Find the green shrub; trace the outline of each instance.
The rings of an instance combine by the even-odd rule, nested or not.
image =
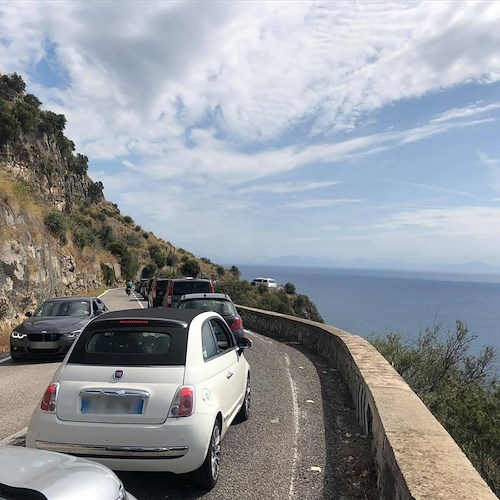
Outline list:
[[[181,266],[181,272],[182,272],[184,276],[188,276],[197,277],[200,272],[200,267],[199,263],[195,260],[194,259],[190,259],[188,260],[183,262]]]
[[[390,333],[384,337],[375,337],[370,340],[373,344],[393,366],[428,407],[462,449],[496,494],[500,493],[500,421],[500,382],[497,376],[491,374],[494,368],[496,355],[493,347],[485,347],[475,356],[469,354],[471,343],[476,337],[469,334],[467,327],[460,321],[456,321],[456,331],[442,332],[441,325],[435,325],[420,332],[417,339],[404,341],[399,333]]]
[[[166,265],[172,267],[176,266],[179,261],[177,254],[173,253],[169,253],[167,256],[166,261]]]
[[[61,213],[54,209],[50,213],[45,216],[44,222],[51,234],[59,239],[62,244],[66,244],[67,240],[66,233],[68,228],[68,224],[65,216]]]
[[[16,73],[0,75],[0,97],[7,100],[13,100],[25,91],[25,84],[21,76]]]
[[[109,286],[113,285],[116,279],[115,273],[113,268],[101,262],[100,266],[103,274],[103,279],[106,285]]]
[[[12,110],[13,114],[20,124],[22,132],[28,132],[36,130],[40,120],[38,108],[32,106],[23,100],[19,100],[15,102]]]
[[[296,288],[294,284],[290,282],[287,282],[284,286],[284,290],[287,294],[292,295],[296,294]]]
[[[21,126],[18,120],[13,114],[5,105],[1,100],[0,103],[0,146],[16,141],[19,137]]]
[[[142,243],[142,241],[139,235],[135,233],[130,233],[126,235],[125,239],[127,246],[134,248],[140,248]]]

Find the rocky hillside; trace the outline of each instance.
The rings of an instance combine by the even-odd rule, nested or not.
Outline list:
[[[191,253],[159,238],[137,225],[130,216],[122,215],[117,205],[104,200],[102,183],[93,181],[87,174],[88,158],[76,152],[74,143],[64,135],[66,117],[42,109],[42,104],[36,96],[25,93],[25,85],[20,75],[0,75],[0,350],[8,345],[7,338],[13,324],[19,321],[24,312],[50,296],[71,295],[94,291],[105,287],[122,285],[126,279],[160,276],[168,277],[187,276],[209,277],[222,284],[225,275],[233,279],[236,275],[204,257],[198,258]],[[307,297],[293,293],[268,294],[263,291],[260,295],[249,289],[245,302],[250,301],[254,306],[321,320],[317,310]]]

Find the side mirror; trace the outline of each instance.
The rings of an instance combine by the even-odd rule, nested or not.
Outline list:
[[[245,337],[244,337],[237,339],[238,349],[240,354],[245,350],[251,348],[252,346],[252,341],[249,339]]]
[[[103,314],[104,311],[100,309],[96,309],[94,315],[97,316]]]
[[[27,311],[25,314],[26,317],[32,317],[32,313],[31,311]]]

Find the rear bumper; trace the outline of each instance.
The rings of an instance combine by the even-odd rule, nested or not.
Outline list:
[[[194,471],[202,465],[206,455],[211,434],[216,416],[205,414],[197,414],[181,419],[169,419],[161,425],[111,424],[61,421],[56,415],[36,410],[31,419],[26,438],[26,447],[58,451],[87,458],[105,465],[114,470],[131,471],[165,471],[179,474]]]
[[[189,451],[189,446],[177,447],[133,447],[119,446],[91,445],[82,445],[58,443],[36,440],[35,447],[39,449],[69,454],[80,457],[109,458],[121,458],[125,459],[136,458],[147,459],[170,458],[179,458],[185,455]]]

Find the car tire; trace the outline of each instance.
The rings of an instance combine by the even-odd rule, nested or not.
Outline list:
[[[211,435],[210,441],[206,457],[201,467],[195,472],[196,481],[199,487],[204,490],[209,490],[213,489],[220,475],[221,457],[221,426],[218,418],[216,420]]]
[[[243,422],[249,419],[250,413],[251,388],[250,385],[250,373],[247,378],[247,382],[243,404],[236,417],[236,422]]]
[[[16,363],[22,361],[22,357],[14,355],[11,352],[10,356],[12,360],[12,362]]]

